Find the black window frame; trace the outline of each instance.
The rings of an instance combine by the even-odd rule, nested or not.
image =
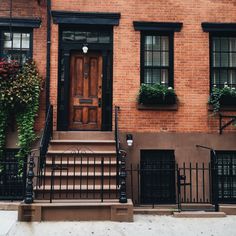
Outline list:
[[[213,88],[215,87],[213,81],[213,73],[215,68],[219,68],[219,72],[221,69],[230,70],[235,70],[236,73],[236,67],[224,67],[220,66],[218,67],[213,67],[213,38],[215,37],[222,38],[226,38],[235,37],[236,39],[236,32],[210,32],[209,35],[209,46],[210,44],[209,51],[209,60],[210,66],[210,85],[209,83],[210,88],[210,92],[212,92]],[[223,88],[224,86],[223,84],[219,83],[217,87],[216,85],[216,88]],[[229,86],[230,87],[235,87],[236,89],[236,83],[234,84],[227,83]],[[230,52],[228,51],[228,56]],[[219,81],[221,80],[219,77]],[[222,51],[219,52],[222,53]],[[235,85],[233,86],[230,85]],[[223,53],[225,53],[224,51]],[[228,75],[227,76],[228,78]]]
[[[168,76],[168,83],[167,87],[171,87],[174,88],[174,32],[172,31],[168,32],[148,31],[141,31],[141,37],[140,56],[141,67],[140,70],[140,84],[146,84],[144,81],[144,74],[145,68],[148,66],[145,66],[145,36],[168,36],[169,40],[169,57]],[[149,67],[159,69],[164,68],[164,66],[151,66]],[[167,65],[165,68],[166,69]]]
[[[3,52],[4,48],[4,37],[3,35],[5,32],[10,33],[26,33],[30,35],[30,41],[29,52],[29,56],[32,60],[33,56],[33,28],[21,28],[15,27],[11,29],[8,27],[0,27],[0,58],[4,58]],[[19,50],[20,54],[22,50]],[[21,61],[20,62],[21,64]]]

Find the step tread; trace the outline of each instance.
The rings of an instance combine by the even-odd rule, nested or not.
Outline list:
[[[65,144],[66,143],[82,143],[82,144],[86,143],[90,144],[88,143],[95,144],[115,144],[115,140],[79,140],[73,139],[75,140],[60,139],[62,140],[58,139],[54,139],[49,142],[53,144],[61,143]]]
[[[184,212],[175,212],[173,213],[174,217],[178,217],[195,218],[205,218],[222,217],[226,217],[226,214],[223,212],[214,212],[198,211],[186,211],[188,212],[182,211]]]
[[[50,150],[46,153],[49,154],[66,154],[64,155],[73,154],[81,154],[86,155],[90,154],[103,155],[115,155],[116,153],[116,151],[98,151],[84,150],[80,151],[82,150],[73,150],[75,151],[68,150],[64,151],[66,150]]]
[[[68,177],[66,176],[71,177],[82,177],[80,176],[85,177],[91,177],[95,176],[93,177],[101,176],[101,172],[97,172],[97,170],[95,173],[90,171],[91,172],[82,172],[82,174],[78,173],[70,172],[67,173],[67,171],[63,171],[59,173],[57,173],[61,170],[57,170],[54,174],[55,177],[61,176],[62,177]],[[109,176],[113,177],[116,176],[116,172],[112,171],[114,172],[106,172],[108,171],[104,172],[104,176]],[[47,171],[46,173],[45,171],[45,177],[49,177],[51,176],[51,172]]]
[[[96,160],[96,161],[75,161],[71,160],[73,161],[67,160],[69,161],[61,160],[63,161],[57,160],[59,161],[55,160],[54,163],[56,165],[82,165],[80,164],[85,165],[101,165],[101,161]],[[109,161],[105,161],[104,159],[104,165],[116,165],[117,163],[117,161],[115,160]],[[46,165],[53,165],[52,160],[46,160]]]
[[[54,185],[53,187],[54,191],[57,190],[64,191],[71,190],[75,191],[86,190],[101,190],[101,185]],[[34,189],[37,191],[50,191],[51,189],[51,185],[46,185],[43,187],[35,187]],[[114,185],[103,185],[103,189],[106,190],[118,190],[117,186],[113,184]]]

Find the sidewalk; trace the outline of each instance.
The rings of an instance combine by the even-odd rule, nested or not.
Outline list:
[[[236,235],[236,216],[228,216],[224,218],[214,218],[208,219],[204,218],[200,219],[186,219],[176,218],[169,216],[158,216],[136,215],[133,223],[101,222],[52,222],[30,223],[17,222],[17,212],[11,211],[0,211],[0,236],[6,235],[13,236],[29,236],[33,235],[38,236],[93,236],[232,236]]]

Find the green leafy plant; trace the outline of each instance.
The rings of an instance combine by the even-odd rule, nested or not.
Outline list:
[[[17,156],[19,163],[19,174],[22,174],[23,167],[23,163],[28,154],[29,154],[32,143],[35,140],[36,136],[34,129],[34,124],[37,113],[39,106],[39,99],[41,88],[41,78],[39,74],[36,66],[33,61],[28,61],[21,68],[18,66],[8,65],[7,63],[13,64],[13,62],[5,62],[2,71],[0,63],[0,104],[2,108],[0,112],[0,158],[2,156],[5,144],[5,135],[7,123],[7,119],[10,114],[14,114],[16,120],[18,132],[18,141],[19,151],[16,156]]]
[[[228,87],[226,83],[224,87],[225,88],[218,88],[214,87],[210,95],[209,100],[209,105],[210,103],[213,107],[213,112],[214,114],[218,113],[221,107],[224,106],[232,106],[236,105],[236,92],[235,88]]]
[[[138,100],[139,104],[149,105],[164,104],[175,104],[176,102],[176,95],[174,90],[172,87],[168,87],[158,84],[142,84],[139,91]]]

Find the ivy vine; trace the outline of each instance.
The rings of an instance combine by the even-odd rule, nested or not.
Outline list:
[[[7,120],[10,113],[15,115],[18,133],[18,141],[19,151],[16,156],[18,159],[19,166],[18,170],[18,174],[21,175],[23,170],[23,164],[25,159],[29,153],[31,146],[33,142],[36,138],[36,134],[34,128],[35,118],[37,114],[39,106],[39,100],[41,88],[41,78],[39,74],[36,66],[33,61],[28,61],[20,68],[16,62],[12,62],[0,61],[0,104],[3,109],[0,110],[0,158],[2,157],[5,144],[6,134]]]

